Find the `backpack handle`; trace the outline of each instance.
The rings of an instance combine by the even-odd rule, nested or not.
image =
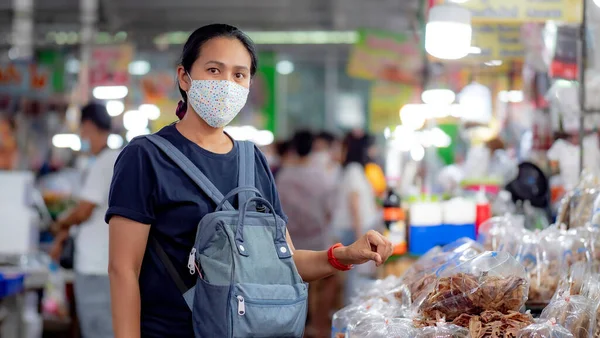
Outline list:
[[[244,245],[243,230],[245,217],[248,210],[248,206],[252,203],[260,202],[270,210],[275,222],[276,231],[274,243],[275,245],[276,251],[280,259],[290,258],[292,255],[287,243],[284,231],[284,227],[279,225],[278,219],[274,209],[270,202],[261,197],[253,197],[248,199],[244,205],[240,210],[240,213],[236,230],[235,239],[237,249],[239,254],[243,256],[249,256],[247,248]]]
[[[260,192],[257,188],[248,186],[246,187],[238,187],[229,192],[221,201],[217,206],[215,210],[215,212],[221,211],[228,200],[228,199],[241,193],[247,192],[251,192],[255,193],[258,197],[262,197],[261,193]],[[242,205],[238,205],[239,208]]]

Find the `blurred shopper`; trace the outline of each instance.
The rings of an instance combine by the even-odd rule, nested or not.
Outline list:
[[[273,173],[274,177],[278,177],[277,176],[280,170],[286,167],[291,165],[295,162],[296,156],[294,149],[293,149],[291,140],[278,141],[275,147],[276,147],[277,156],[278,158],[275,164],[270,167]]]
[[[314,164],[311,156],[314,140],[312,133],[308,131],[300,131],[295,134],[291,142],[291,147],[296,151],[297,161],[282,168],[277,178],[277,185],[282,205],[289,217],[288,229],[294,240],[295,247],[300,250],[325,250],[330,243],[330,210],[328,202],[334,183],[325,172],[323,168]],[[329,316],[335,305],[336,280],[332,277],[311,283],[309,290],[309,329],[306,336],[313,335],[324,338],[330,330],[331,324]]]
[[[333,134],[324,131],[316,135],[314,145],[313,153],[311,156],[314,164],[324,169],[325,173],[328,175],[330,180],[338,180],[341,171],[340,164],[340,158],[339,153],[341,152],[339,142]]]
[[[63,218],[59,219],[52,227],[58,232],[51,254],[55,260],[59,259],[63,244],[69,236],[69,229],[74,226],[79,226],[76,230],[74,263],[75,277],[75,298],[77,311],[83,338],[106,338],[113,337],[111,316],[110,291],[108,272],[109,232],[108,227],[104,221],[104,216],[108,208],[108,200],[110,183],[112,179],[113,169],[119,151],[112,150],[107,147],[107,141],[111,128],[111,119],[104,105],[93,103],[83,107],[81,114],[80,136],[81,140],[81,152],[90,155],[91,159],[83,173],[83,183],[77,206]]]
[[[369,151],[373,143],[372,137],[360,131],[355,131],[348,134],[343,141],[342,149],[343,167],[337,195],[335,210],[333,214],[333,226],[343,244],[354,242],[364,232],[375,228],[380,217],[377,209],[375,193],[365,173],[365,165],[370,162]],[[348,274],[345,286],[345,302],[349,302],[355,290],[359,285],[360,277],[355,269]]]
[[[180,291],[192,287],[198,282],[198,276],[189,274],[187,266],[199,222],[203,217],[214,212],[216,205],[180,168],[146,138],[142,137],[133,140],[122,152],[116,163],[106,218],[110,225],[110,254],[109,263],[115,334],[117,338],[162,337],[194,337],[194,325],[204,325],[192,319],[192,314]],[[178,82],[183,99],[176,112],[181,121],[160,130],[157,134],[170,143],[197,167],[221,193],[227,194],[237,187],[239,168],[239,144],[224,134],[224,127],[232,121],[245,103],[252,78],[256,73],[257,61],[255,46],[243,32],[229,25],[215,24],[200,28],[193,32],[184,46],[181,62],[177,69]],[[288,233],[287,240],[296,267],[303,281],[312,282],[334,274],[338,269],[345,270],[351,264],[361,264],[374,259],[380,266],[391,253],[391,243],[378,233],[371,231],[349,246],[333,246],[329,252],[295,250]],[[270,202],[276,214],[286,222],[287,218],[283,212],[272,174],[262,153],[255,148],[255,172],[256,186],[263,198]],[[226,304],[213,304],[196,301],[195,307],[205,306],[215,310],[213,317],[205,319],[210,323],[224,322]],[[160,258],[162,252],[172,263],[173,274],[167,273],[167,267]],[[204,279],[201,283],[214,290],[223,288]],[[263,319],[255,311],[253,324]],[[147,246],[149,239],[155,242],[154,246]],[[237,199],[231,199],[232,204],[237,207]],[[176,276],[178,267],[182,275]]]

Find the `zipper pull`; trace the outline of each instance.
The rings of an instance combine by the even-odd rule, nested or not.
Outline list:
[[[191,275],[194,275],[196,271],[195,264],[195,259],[196,249],[194,248],[192,248],[188,258],[188,268]]]
[[[243,297],[238,295],[237,297],[238,303],[238,315],[243,316],[245,315],[245,302]]]

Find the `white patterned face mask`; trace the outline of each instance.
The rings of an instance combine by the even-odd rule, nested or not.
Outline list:
[[[249,89],[231,81],[225,80],[194,80],[188,75],[193,84],[187,94],[189,103],[199,116],[209,125],[214,128],[222,128],[229,124],[237,115],[246,103]]]

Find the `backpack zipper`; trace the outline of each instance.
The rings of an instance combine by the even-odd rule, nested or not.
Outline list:
[[[188,264],[187,266],[191,275],[194,275],[196,271],[195,263],[195,259],[196,249],[194,248],[192,248],[188,258]]]
[[[235,298],[237,298],[238,304],[238,315],[243,316],[245,315],[245,301],[243,296],[239,295]]]

